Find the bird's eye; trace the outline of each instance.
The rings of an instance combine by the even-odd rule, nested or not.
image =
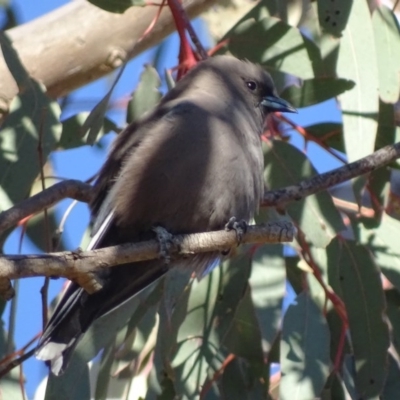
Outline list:
[[[246,84],[249,89],[253,91],[257,88],[257,84],[253,81],[247,81]]]

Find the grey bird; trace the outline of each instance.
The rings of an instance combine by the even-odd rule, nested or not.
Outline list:
[[[88,249],[94,249],[122,243],[155,239],[154,226],[162,227],[172,234],[182,234],[222,230],[232,217],[249,222],[257,211],[263,192],[263,157],[261,142],[266,114],[272,111],[297,112],[290,104],[278,96],[271,77],[260,66],[228,56],[219,56],[200,62],[165,96],[154,110],[130,125],[117,137],[106,162],[100,171],[94,188],[95,194],[91,207],[94,220],[93,237]],[[42,335],[36,353],[37,358],[51,362],[52,373],[58,375],[63,373],[80,338],[94,320],[117,307],[166,273],[169,268],[185,265],[200,278],[218,263],[221,253],[206,253],[183,260],[173,260],[168,264],[162,259],[118,266],[101,273],[104,288],[91,295],[74,283],[70,283]]]

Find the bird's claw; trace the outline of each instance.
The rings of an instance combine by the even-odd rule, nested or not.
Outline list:
[[[166,229],[160,226],[156,226],[151,229],[156,233],[157,237],[157,240],[159,243],[160,248],[159,253],[160,258],[164,260],[166,264],[169,264],[171,260],[170,254],[170,250],[173,244],[173,235],[169,233]]]
[[[242,242],[244,234],[246,233],[248,226],[247,222],[244,220],[237,221],[236,217],[231,217],[228,222],[225,226],[225,230],[228,231],[234,230],[236,233],[238,245]]]

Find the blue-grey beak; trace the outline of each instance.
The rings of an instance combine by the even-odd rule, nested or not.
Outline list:
[[[267,96],[261,101],[261,105],[267,108],[268,110],[273,111],[289,112],[293,113],[297,113],[297,111],[290,103],[283,99],[279,97],[275,96]]]

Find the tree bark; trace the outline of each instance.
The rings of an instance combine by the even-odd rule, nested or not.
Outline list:
[[[134,262],[156,259],[160,257],[160,244],[156,239],[144,242],[130,243],[87,251],[70,251],[37,255],[14,255],[0,256],[0,281],[8,282],[8,278],[14,279],[37,276],[61,276],[75,281],[90,293],[100,290],[103,284],[93,273],[98,272],[103,269]],[[189,256],[198,253],[218,251],[235,248],[238,244],[237,232],[232,231],[219,231],[171,236],[168,241],[169,245],[168,251],[169,255]],[[295,234],[295,228],[290,222],[279,221],[256,225],[248,226],[241,239],[241,243],[277,243],[292,242]]]
[[[139,41],[159,10],[157,6],[132,7],[123,14],[115,14],[104,11],[85,1],[74,1],[54,11],[28,23],[6,31],[23,64],[31,76],[44,84],[52,97],[62,96],[83,85],[104,76],[120,66],[126,60],[135,56],[158,43],[176,28],[168,7],[164,7],[159,19],[149,34]],[[0,52],[0,114],[7,111],[10,102],[19,90]],[[190,18],[197,16],[215,2],[215,0],[184,0],[183,5]]]

